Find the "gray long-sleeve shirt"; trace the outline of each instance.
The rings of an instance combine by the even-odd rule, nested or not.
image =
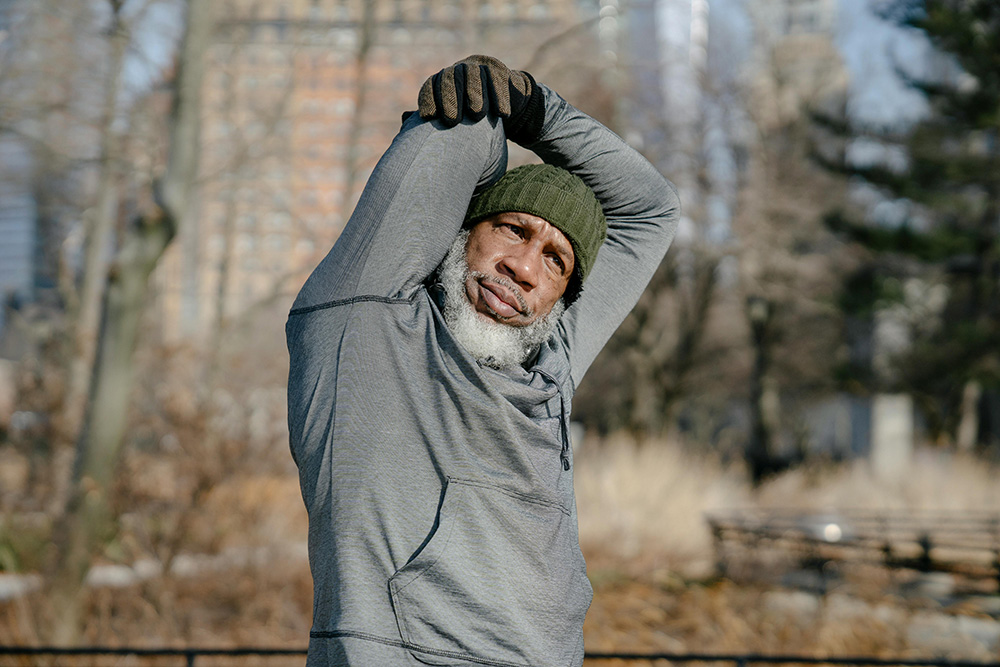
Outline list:
[[[554,335],[528,367],[504,372],[479,365],[451,335],[427,282],[457,235],[473,193],[497,180],[506,168],[507,154],[502,125],[491,118],[446,129],[411,115],[377,166],[343,234],[297,295],[286,326],[291,365],[288,389],[290,442],[309,516],[309,554],[314,583],[314,617],[307,664],[382,667],[421,665],[571,666],[583,663],[582,623],[592,595],[579,545],[568,434],[571,395],[585,371],[639,297],[670,243],[679,208],[674,188],[622,140],[543,86],[546,112],[540,141],[529,147],[543,159],[577,174],[594,190],[608,217],[608,235],[581,297],[565,312]]]

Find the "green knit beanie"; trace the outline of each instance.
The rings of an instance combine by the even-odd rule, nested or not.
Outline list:
[[[511,169],[493,185],[471,201],[466,217],[466,225],[469,226],[495,214],[506,212],[521,212],[541,217],[561,231],[571,242],[575,255],[575,284],[572,280],[566,292],[567,301],[572,302],[578,294],[596,259],[598,251],[606,236],[606,220],[600,204],[593,192],[580,178],[561,168],[547,164],[530,164]]]

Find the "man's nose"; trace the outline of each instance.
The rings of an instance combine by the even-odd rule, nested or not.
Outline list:
[[[513,280],[523,289],[530,290],[536,285],[539,268],[539,258],[536,253],[526,246],[522,246],[505,254],[500,262],[500,272]]]

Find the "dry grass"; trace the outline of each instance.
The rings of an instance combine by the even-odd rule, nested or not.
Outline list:
[[[970,456],[957,456],[935,449],[918,449],[908,468],[893,478],[878,478],[866,460],[860,460],[838,467],[808,466],[790,471],[766,484],[756,495],[756,504],[763,507],[786,507],[818,511],[832,508],[886,511],[941,511],[1000,512],[1000,490],[997,467]]]
[[[804,594],[777,592],[720,581],[707,585],[691,584],[675,588],[638,581],[623,581],[599,586],[585,626],[588,651],[612,651],[631,646],[638,652],[683,652],[825,655],[862,655],[897,656],[906,654],[905,627],[909,612],[890,604],[881,605],[853,604],[849,598],[841,596],[818,599]]]
[[[713,547],[703,517],[706,512],[734,508],[771,507],[829,510],[833,508],[1000,511],[996,469],[973,460],[919,452],[907,474],[894,481],[877,480],[863,461],[836,467],[811,466],[787,472],[754,492],[741,466],[722,464],[717,458],[664,442],[637,443],[620,438],[588,441],[575,460],[581,539],[595,589],[595,599],[584,630],[589,651],[747,652],[928,657],[938,653],[964,659],[997,659],[996,651],[973,645],[916,645],[907,630],[913,623],[949,617],[943,612],[982,615],[977,609],[948,609],[887,594],[875,576],[870,593],[859,596],[854,588],[821,596],[760,585],[740,585],[712,576]],[[305,558],[274,547],[301,544],[306,535],[305,516],[294,475],[273,471],[264,475],[242,472],[219,482],[196,508],[190,540],[181,545],[183,552],[211,549],[217,554],[266,552],[264,560],[252,558],[199,573],[174,573],[117,589],[90,590],[86,642],[111,645],[304,646],[307,640],[311,613],[311,583]],[[42,593],[0,603],[0,644],[39,643],[47,609]],[[138,457],[135,481],[156,508],[169,502],[164,490],[175,488],[183,494],[184,484],[171,484],[171,465]],[[135,556],[143,542],[137,535],[126,551]]]
[[[971,457],[956,456],[933,449],[917,450],[909,467],[892,480],[876,477],[866,459],[840,465],[812,464],[785,472],[753,491],[742,465],[723,465],[715,455],[694,452],[673,443],[658,441],[640,443],[620,436],[606,440],[589,439],[577,458],[576,481],[581,541],[585,550],[597,559],[638,565],[647,571],[665,567],[685,576],[703,576],[712,558],[711,536],[703,516],[717,510],[772,508],[812,511],[844,509],[882,511],[959,511],[1000,513],[1000,487],[997,467]]]
[[[998,469],[971,458],[955,457],[931,450],[917,452],[908,470],[893,480],[878,479],[864,460],[838,466],[815,465],[789,471],[752,491],[743,469],[666,442],[637,443],[621,437],[607,441],[589,441],[577,459],[577,491],[582,546],[588,561],[596,595],[584,629],[589,651],[613,651],[628,647],[636,651],[762,653],[931,657],[945,654],[955,659],[997,660],[1000,641],[992,646],[972,640],[954,626],[955,614],[965,614],[971,623],[989,624],[979,606],[959,604],[947,609],[927,598],[904,599],[891,591],[886,573],[874,568],[825,596],[759,584],[738,585],[709,576],[713,559],[711,538],[703,514],[724,509],[778,508],[825,512],[835,509],[1000,511],[1000,485],[995,484]],[[918,626],[944,628],[939,636],[911,629]]]
[[[622,436],[603,441],[590,438],[577,458],[576,484],[581,543],[595,565],[606,562],[635,566],[647,571],[660,570],[678,571],[688,576],[705,576],[712,560],[711,536],[703,517],[707,511],[744,506],[750,502],[750,489],[741,470],[733,466],[724,466],[713,456],[696,455],[677,446],[661,442],[637,443]]]
[[[199,576],[166,576],[124,588],[95,588],[88,592],[87,621],[81,645],[148,647],[223,647],[254,646],[299,648],[307,641],[311,617],[311,580],[305,560],[228,567],[224,571],[208,572]],[[0,645],[29,645],[45,643],[41,625],[46,623],[48,608],[41,592],[0,604]]]

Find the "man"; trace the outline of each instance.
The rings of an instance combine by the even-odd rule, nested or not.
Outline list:
[[[570,400],[586,369],[637,300],[668,247],[679,214],[674,189],[645,160],[609,131],[523,72],[509,70],[497,60],[475,55],[429,79],[420,94],[420,115],[411,114],[374,171],[341,237],[298,294],[286,327],[291,363],[288,393],[291,447],[309,516],[310,563],[314,580],[314,617],[308,664],[378,667],[412,665],[572,666],[583,663],[582,623],[592,595],[578,541],[569,432]],[[537,153],[546,163],[505,172],[508,137]]]

